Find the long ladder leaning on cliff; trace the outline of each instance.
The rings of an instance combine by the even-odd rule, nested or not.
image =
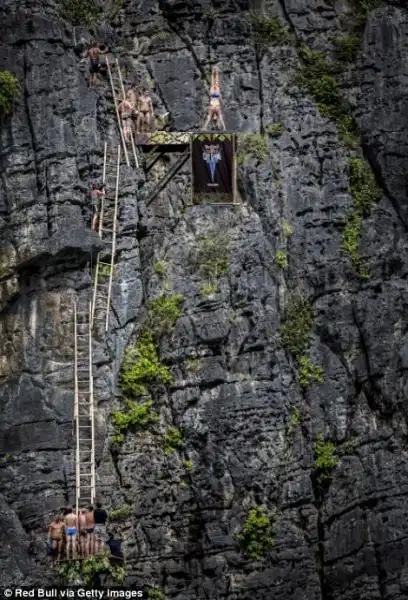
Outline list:
[[[108,331],[113,276],[116,253],[116,244],[120,171],[121,149],[119,144],[116,153],[108,154],[106,141],[104,150],[103,183],[105,187],[105,195],[101,197],[101,208],[99,216],[99,236],[106,244],[106,248],[98,253],[94,274],[93,293],[90,319],[92,332],[95,321],[96,311],[103,311],[105,319],[105,332]]]
[[[124,99],[125,97],[125,92],[121,70],[119,64],[118,59],[114,59],[111,64],[107,56],[106,57],[106,61],[110,84],[117,118],[118,126],[125,158],[127,166],[130,166],[129,154],[122,126],[122,121],[119,110],[119,106],[120,102],[118,96]],[[134,139],[133,132],[130,132],[130,144],[136,168],[139,168],[139,165],[136,147]]]
[[[74,410],[75,444],[76,490],[76,509],[94,504],[96,487],[95,472],[94,411],[93,384],[92,359],[92,333],[90,325],[91,305],[90,301],[86,310],[79,309],[76,301],[74,301],[74,342],[75,346],[74,359]]]

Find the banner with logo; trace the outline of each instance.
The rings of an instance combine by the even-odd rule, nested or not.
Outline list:
[[[191,134],[192,182],[193,204],[208,204],[233,203],[235,199],[235,134],[218,133],[209,133]]]

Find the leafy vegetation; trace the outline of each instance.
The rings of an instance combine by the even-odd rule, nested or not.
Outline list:
[[[193,467],[193,464],[191,460],[184,460],[183,463],[184,468],[188,471],[191,472]]]
[[[367,271],[363,264],[359,254],[359,243],[361,235],[363,217],[368,215],[372,206],[379,201],[382,193],[375,180],[373,173],[364,160],[357,156],[349,157],[349,168],[350,190],[354,200],[354,210],[349,216],[347,220],[343,235],[343,249],[351,258],[353,265],[360,274],[364,277],[368,277]]]
[[[260,133],[249,133],[247,134],[241,134],[238,139],[239,143],[238,142],[237,162],[240,164],[245,164],[252,158],[259,162],[265,161],[268,156],[268,143],[267,136]]]
[[[282,220],[281,225],[281,229],[282,235],[286,238],[288,238],[292,236],[293,232],[293,228],[288,221],[284,220]]]
[[[112,410],[112,417],[115,433],[113,440],[113,444],[121,444],[124,440],[125,434],[127,431],[146,430],[158,422],[160,418],[158,414],[152,411],[152,400],[148,400],[143,403],[136,403],[135,401],[127,399],[125,403],[125,411],[117,410]]]
[[[287,435],[290,436],[295,428],[296,427],[300,424],[301,420],[301,415],[300,411],[298,407],[293,407],[290,414],[289,422],[287,428]]]
[[[136,347],[127,348],[121,370],[121,384],[123,392],[128,396],[132,398],[147,395],[147,390],[146,385],[153,384],[169,384],[171,381],[171,376],[168,367],[160,363],[154,339],[152,334],[145,332],[141,334]]]
[[[182,313],[181,306],[184,301],[184,297],[179,294],[171,294],[165,293],[148,303],[148,324],[151,330],[158,335],[162,335],[170,333],[174,327],[175,323]]]
[[[283,128],[283,124],[282,122],[278,122],[276,123],[272,123],[268,124],[265,128],[265,132],[272,137],[278,137],[282,134]]]
[[[305,355],[299,358],[299,366],[298,379],[299,383],[302,387],[306,387],[310,385],[314,382],[321,384],[324,380],[324,374],[323,370],[320,366],[314,365],[310,358]]]
[[[129,505],[125,505],[121,507],[120,507],[109,512],[109,520],[112,521],[118,521],[122,519],[126,519],[128,517],[132,514],[132,507]]]
[[[148,590],[148,600],[166,600],[165,594],[161,588],[154,586]]]
[[[157,261],[156,261],[153,266],[153,269],[156,274],[160,276],[164,276],[166,273],[167,268],[167,264],[165,261],[161,260]]]
[[[212,282],[217,278],[225,274],[228,268],[229,248],[228,240],[224,231],[215,229],[205,236],[198,237],[198,247],[193,259],[193,265],[200,275],[205,277]]]
[[[303,64],[296,78],[296,83],[308,91],[314,99],[322,115],[331,120],[337,125],[340,139],[347,145],[351,147],[357,147],[359,140],[358,131],[352,115],[352,110],[350,105],[342,96],[338,82],[339,80],[340,69],[337,63],[328,61],[324,53],[313,51],[304,45],[300,50],[300,55],[303,61]]]
[[[21,95],[21,88],[17,78],[7,71],[0,71],[0,116],[5,116],[11,113],[13,109],[13,104],[16,98]]]
[[[309,337],[314,323],[314,316],[312,308],[308,300],[299,295],[294,295],[289,299],[285,321],[282,327],[282,338],[283,344],[287,350],[291,352],[296,358],[303,353],[307,346]]]
[[[200,293],[201,295],[206,297],[210,296],[214,294],[218,291],[218,285],[216,281],[211,281],[206,283],[205,283],[200,286]]]
[[[285,250],[278,250],[276,253],[275,257],[275,261],[278,267],[282,269],[286,269],[288,268],[288,264],[287,253]]]
[[[164,442],[164,451],[167,456],[173,453],[177,448],[181,448],[184,444],[184,437],[183,433],[180,429],[176,428],[169,428],[165,435]]]
[[[352,34],[339,38],[333,40],[335,46],[335,50],[336,58],[340,61],[347,63],[353,62],[356,60],[357,54],[361,44],[361,33],[352,33]]]
[[[339,459],[336,453],[336,449],[333,443],[329,441],[324,441],[322,436],[320,434],[316,440],[314,447],[315,457],[313,467],[317,474],[318,482],[323,483],[328,482],[331,478],[332,470],[337,466]]]
[[[102,18],[103,12],[101,4],[96,0],[62,0],[61,2],[62,16],[74,25],[80,25],[87,26]]]
[[[259,506],[250,510],[246,518],[241,531],[236,537],[240,547],[251,560],[261,560],[268,551],[273,547],[274,541],[274,536],[273,525],[263,506]]]
[[[126,576],[126,572],[123,566],[111,564],[108,556],[92,556],[82,560],[65,562],[57,567],[57,573],[65,585],[69,585],[82,584],[88,587],[100,587],[104,579],[106,583],[119,584],[123,584]]]
[[[262,56],[270,46],[286,45],[292,42],[293,38],[289,31],[282,26],[278,18],[270,18],[253,11],[251,14],[251,22],[254,39],[258,52]]]
[[[123,6],[123,0],[61,0],[61,12],[63,17],[74,25],[79,26],[79,25],[86,26],[103,19],[108,20],[114,19]]]
[[[186,360],[187,369],[193,373],[197,373],[201,368],[202,363],[200,359],[198,358],[192,358]]]

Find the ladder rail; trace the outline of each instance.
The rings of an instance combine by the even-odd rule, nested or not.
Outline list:
[[[74,349],[75,353],[74,358],[74,375],[75,397],[75,403],[74,414],[76,430],[75,436],[76,440],[76,479],[75,501],[77,513],[78,515],[80,490],[80,466],[79,441],[80,437],[79,422],[79,403],[78,380],[78,373],[77,369],[78,363],[78,355],[77,332],[77,308],[76,301],[74,301]]]
[[[116,246],[117,221],[118,207],[119,187],[120,173],[120,161],[121,155],[120,146],[118,146],[117,169],[114,210],[113,225],[112,245],[111,254],[111,262],[110,269],[106,312],[105,331],[108,332],[110,307],[112,287],[113,273],[114,262],[115,258]]]
[[[139,168],[139,164],[137,154],[136,147],[135,145],[133,132],[134,131],[130,130],[130,135],[132,150],[135,162],[136,168]],[[116,65],[118,73],[119,80],[123,98],[125,98],[125,90],[121,71],[118,59],[116,57]]]
[[[117,117],[119,130],[127,166],[130,166],[129,158],[128,155],[124,136],[122,127],[120,114],[119,112],[117,98],[114,86],[111,69],[108,57],[105,57],[110,82],[113,98],[115,106],[116,115]]]
[[[91,429],[91,500],[91,504],[95,503],[94,502],[95,496],[95,464],[94,421],[94,408],[93,385],[93,372],[92,368],[93,364],[92,355],[92,325],[89,319],[89,387],[90,396],[89,394],[89,414]],[[91,314],[92,305],[90,301],[89,306],[89,313]],[[79,424],[79,418],[78,421]]]

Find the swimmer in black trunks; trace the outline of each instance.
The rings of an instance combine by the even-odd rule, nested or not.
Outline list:
[[[155,121],[153,105],[151,98],[147,90],[143,89],[137,101],[137,116],[136,129],[137,133],[147,132],[151,132],[155,130]]]
[[[102,50],[100,48],[96,42],[92,41],[87,51],[86,55],[90,60],[90,65],[88,85],[89,88],[94,88],[96,81],[100,68],[100,55],[108,53],[108,49]]]

